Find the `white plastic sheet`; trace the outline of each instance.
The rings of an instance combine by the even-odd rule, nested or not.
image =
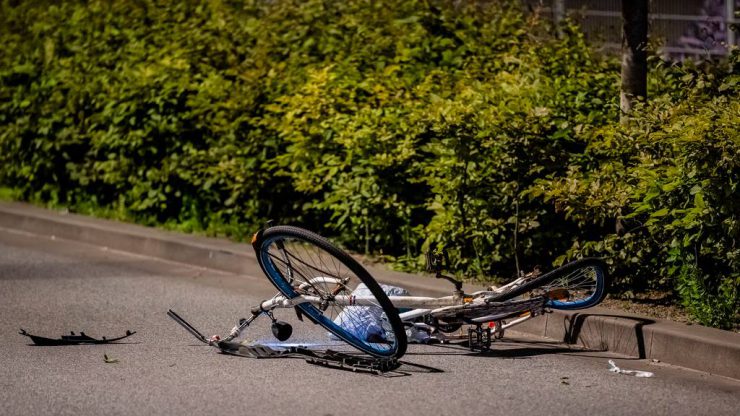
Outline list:
[[[652,377],[655,375],[651,372],[635,370],[628,370],[622,369],[616,365],[616,363],[612,360],[608,360],[609,367],[609,371],[620,374],[631,375],[636,377],[645,378]]]
[[[390,328],[382,308],[370,306],[346,306],[343,310],[334,320],[334,322],[350,333],[358,338],[367,342],[384,342],[391,341],[388,336],[392,336],[392,331],[386,331],[386,328]],[[410,296],[409,291],[403,288],[387,285],[381,285],[382,290],[389,296]],[[351,294],[357,297],[367,297],[374,296],[364,284],[360,284]],[[337,339],[333,334],[329,334],[330,338]]]

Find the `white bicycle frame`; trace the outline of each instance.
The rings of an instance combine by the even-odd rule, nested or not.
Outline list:
[[[413,308],[412,310],[399,314],[401,320],[407,323],[417,318],[429,315],[433,316],[468,305],[485,305],[488,297],[514,289],[524,283],[528,279],[521,277],[506,285],[485,291],[479,291],[465,297],[460,293],[451,296],[437,297],[397,296],[389,296],[391,303],[397,308]],[[316,305],[320,305],[326,301],[318,296],[304,295],[288,298],[280,293],[272,298],[261,303],[259,308],[264,311],[268,311],[278,308],[292,308],[304,303],[310,303]],[[351,306],[378,306],[376,298],[351,295],[338,295],[332,297],[332,303],[342,307]],[[305,290],[317,284],[335,284],[340,288],[344,286],[344,282],[338,278],[322,276],[301,284],[298,288]],[[476,324],[498,321],[511,314],[509,312],[504,314],[493,314],[470,319],[469,322]],[[496,332],[501,332],[505,329],[521,323],[537,315],[531,312],[514,320],[496,326]],[[415,323],[414,326],[428,327],[428,325]]]

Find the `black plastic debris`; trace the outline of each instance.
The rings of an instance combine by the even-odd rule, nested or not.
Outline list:
[[[34,344],[42,346],[80,345],[85,344],[104,344],[114,342],[128,337],[136,333],[136,331],[127,330],[125,335],[117,338],[110,338],[102,337],[102,339],[93,338],[82,332],[77,336],[74,332],[70,332],[70,335],[62,335],[61,338],[55,339],[38,336],[29,334],[22,328],[20,334],[31,338]]]

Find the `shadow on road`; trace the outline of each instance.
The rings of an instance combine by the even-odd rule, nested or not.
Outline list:
[[[506,340],[507,341],[493,343],[490,349],[482,351],[477,350],[473,351],[468,348],[467,341],[444,344],[440,344],[429,346],[435,350],[415,351],[408,351],[406,356],[452,356],[457,355],[462,356],[481,357],[504,358],[524,358],[543,355],[566,353],[574,352],[573,348],[543,341],[528,341]],[[588,350],[580,350],[579,348],[578,352],[588,352]]]

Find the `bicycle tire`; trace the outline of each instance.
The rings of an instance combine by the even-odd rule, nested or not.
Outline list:
[[[376,357],[387,358],[399,358],[405,353],[407,346],[407,339],[403,324],[396,309],[380,286],[363,266],[346,253],[332,244],[326,239],[310,231],[295,226],[274,226],[258,232],[253,239],[252,243],[257,255],[258,261],[264,273],[280,292],[288,298],[298,297],[300,291],[310,291],[312,295],[325,299],[320,308],[310,303],[303,303],[296,306],[301,312],[336,336],[359,350]],[[363,312],[355,308],[375,308],[380,307],[385,317],[382,327],[382,333],[373,335],[383,337],[382,342],[372,342],[379,339],[363,339],[351,330],[367,324],[359,322],[358,314]],[[360,284],[364,284],[375,299],[375,306],[347,306],[343,307],[332,302],[333,297],[341,293],[350,294],[350,289],[355,291]],[[348,284],[339,285],[331,283],[332,287],[328,287],[327,283],[315,283],[318,277],[343,278],[348,279]],[[298,288],[304,283],[304,289]]]
[[[605,265],[599,258],[586,258],[569,263],[543,275],[537,277],[505,293],[489,298],[490,302],[502,302],[530,292],[534,292],[538,290],[552,293],[556,289],[564,288],[568,296],[565,300],[559,299],[548,299],[545,306],[552,309],[567,310],[575,310],[588,308],[599,304],[607,294],[609,280]],[[573,285],[568,283],[569,279],[578,282],[577,290],[573,290]]]

